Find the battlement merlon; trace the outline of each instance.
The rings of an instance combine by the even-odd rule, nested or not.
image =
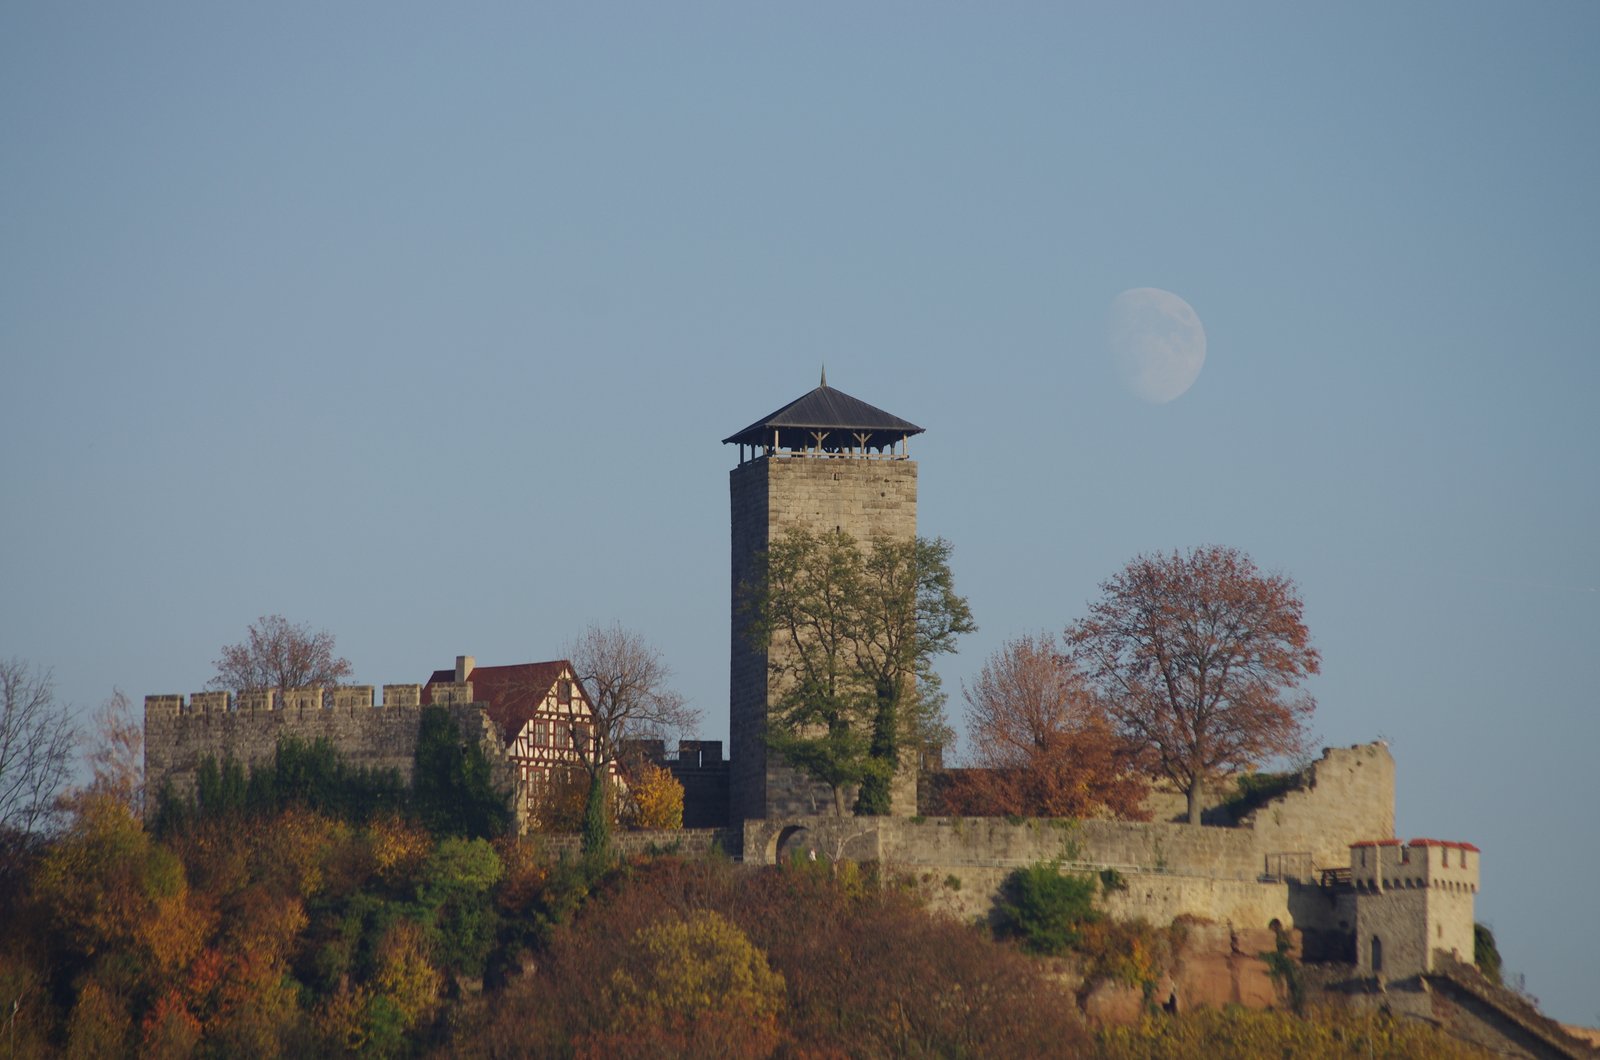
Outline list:
[[[301,713],[320,710],[347,711],[374,709],[416,707],[420,705],[422,685],[417,684],[390,684],[382,686],[382,702],[375,702],[373,685],[338,686],[333,688],[271,689],[233,693],[226,691],[196,692],[187,698],[180,694],[145,696],[145,719],[170,718],[227,714],[248,714],[278,712]],[[465,685],[466,699],[449,699],[453,702],[471,702],[471,688],[469,683]]]
[[[1351,883],[1359,891],[1376,893],[1389,890],[1439,888],[1476,893],[1480,882],[1481,851],[1472,843],[1421,838],[1404,843],[1397,839],[1367,840],[1350,844]]]

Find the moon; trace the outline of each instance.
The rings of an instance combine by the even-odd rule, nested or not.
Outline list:
[[[1206,357],[1206,335],[1199,317],[1183,298],[1163,289],[1146,287],[1124,290],[1110,302],[1107,325],[1108,344],[1122,380],[1135,395],[1150,403],[1165,404],[1184,394],[1196,381]]]

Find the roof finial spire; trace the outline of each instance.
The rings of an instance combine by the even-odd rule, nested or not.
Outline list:
[[[820,386],[826,388],[827,386],[825,361],[822,365]]]

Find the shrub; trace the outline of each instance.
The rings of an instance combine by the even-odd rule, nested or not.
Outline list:
[[[1096,884],[1094,877],[1061,873],[1058,860],[1037,863],[1015,871],[1005,882],[999,907],[999,930],[1002,935],[1018,938],[1026,949],[1040,954],[1057,956],[1082,941],[1084,927],[1101,919],[1094,907]]]
[[[1474,962],[1485,978],[1495,985],[1501,985],[1503,978],[1502,959],[1497,947],[1496,939],[1490,927],[1482,923],[1474,923]]]

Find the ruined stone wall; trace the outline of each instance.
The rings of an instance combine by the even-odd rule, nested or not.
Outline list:
[[[1349,866],[1349,846],[1358,841],[1391,838],[1394,833],[1394,760],[1382,741],[1345,748],[1327,748],[1309,768],[1309,779],[1301,789],[1285,793],[1240,820],[1240,827],[1252,831],[1262,854],[1309,853],[1316,869]]]
[[[731,802],[733,822],[762,817],[817,814],[831,806],[831,790],[768,757],[764,740],[770,679],[767,654],[753,648],[744,634],[742,588],[753,580],[757,557],[786,527],[799,525],[820,533],[840,528],[865,544],[875,537],[909,539],[916,534],[917,467],[914,461],[773,455],[746,463],[730,471],[732,610],[730,669]],[[893,787],[895,813],[915,814],[915,766],[907,761]]]
[[[199,766],[208,756],[220,763],[230,756],[249,770],[272,762],[280,736],[289,736],[308,742],[326,738],[350,767],[396,771],[408,785],[411,781],[421,718],[420,685],[384,685],[382,703],[374,703],[373,686],[346,686],[327,693],[314,689],[239,694],[216,692],[146,697],[144,730],[147,786],[153,794],[169,781],[176,796],[192,797]],[[465,740],[479,743],[488,758],[496,786],[509,791],[515,783],[515,773],[498,731],[479,705],[469,703],[446,706]]]

